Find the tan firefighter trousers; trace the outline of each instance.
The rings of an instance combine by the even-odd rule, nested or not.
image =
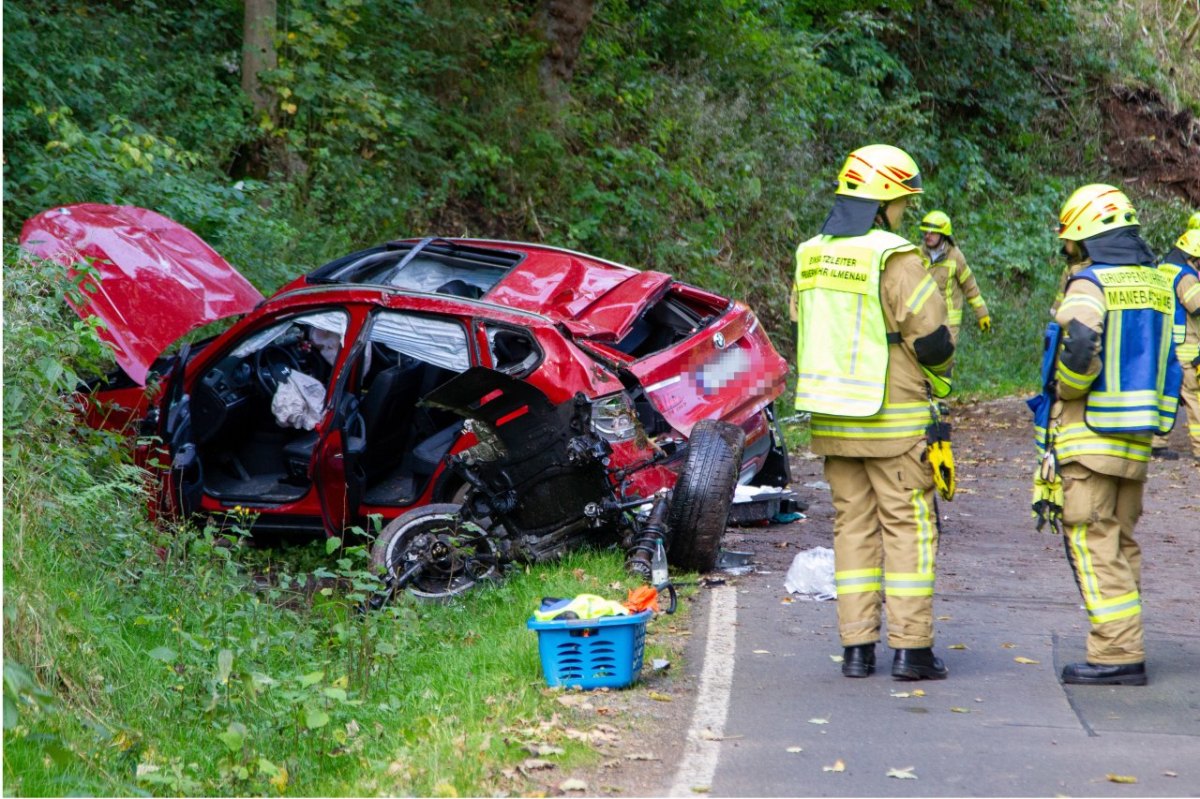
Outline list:
[[[1063,519],[1065,547],[1092,626],[1087,643],[1087,661],[1094,664],[1115,665],[1141,663],[1145,659],[1140,597],[1141,551],[1133,536],[1134,527],[1142,511],[1143,482],[1120,478],[1093,471],[1078,463],[1068,463],[1061,468],[1065,497]]]
[[[935,562],[938,540],[931,469],[923,459],[926,444],[922,441],[901,456],[884,458],[826,457],[825,476],[830,485],[835,512],[834,531],[835,573],[840,638],[844,647],[875,642],[880,638],[882,592],[886,589],[889,647],[906,650],[933,646],[932,614]]]

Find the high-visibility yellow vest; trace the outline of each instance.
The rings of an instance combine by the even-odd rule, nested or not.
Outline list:
[[[880,294],[880,280],[884,262],[893,253],[917,250],[911,243],[896,234],[876,229],[854,237],[815,236],[798,247],[794,289],[796,294],[798,335],[796,409],[817,414],[847,417],[868,417],[880,411],[884,402],[888,364],[888,341]]]

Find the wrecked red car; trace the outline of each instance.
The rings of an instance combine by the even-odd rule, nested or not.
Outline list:
[[[25,223],[20,240],[25,251],[70,266],[89,263],[80,315],[98,315],[121,370],[89,384],[85,404],[92,423],[139,432],[143,463],[162,462],[159,510],[175,515],[218,514],[240,505],[256,513],[255,530],[308,530],[336,535],[378,513],[387,520],[432,503],[461,503],[487,489],[494,501],[478,515],[517,514],[535,534],[596,522],[583,501],[540,517],[536,507],[577,488],[571,477],[549,492],[523,492],[506,511],[495,487],[512,475],[494,471],[475,487],[463,456],[481,445],[481,425],[495,433],[540,403],[549,409],[571,404],[563,419],[588,441],[563,440],[560,455],[599,464],[611,501],[631,507],[675,486],[693,431],[702,420],[718,420],[741,436],[733,482],[784,486],[788,481],[787,453],[772,416],[772,401],[782,392],[787,367],[748,307],[654,271],[641,271],[583,254],[544,245],[468,239],[423,238],[394,241],[344,256],[292,281],[267,299],[196,235],[161,215],[139,208],[81,204],[47,210]],[[534,390],[500,417],[480,418],[489,395],[512,394],[514,382]],[[203,325],[231,316],[241,316],[221,334],[166,352],[179,338]],[[711,566],[716,547],[707,544],[684,565]],[[550,473],[523,475],[527,485],[557,486]],[[454,404],[475,392],[475,408]],[[567,449],[587,445],[592,452],[571,456]]]

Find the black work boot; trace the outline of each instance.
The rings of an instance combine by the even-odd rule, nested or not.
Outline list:
[[[871,643],[845,647],[842,665],[842,672],[845,677],[858,678],[867,677],[875,671],[876,656],[875,644]]]
[[[941,659],[933,655],[931,647],[912,649],[900,649],[896,650],[892,668],[892,677],[899,680],[918,680],[925,679],[938,680],[947,678],[948,671]]]
[[[1178,460],[1180,456],[1178,453],[1166,447],[1154,447],[1152,450],[1152,457],[1165,460]]]
[[[1147,677],[1144,663],[1116,665],[1109,665],[1085,663],[1074,663],[1064,667],[1062,673],[1062,682],[1066,684],[1123,685],[1147,685]]]

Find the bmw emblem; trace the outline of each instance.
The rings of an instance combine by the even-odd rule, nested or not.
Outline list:
[[[723,350],[726,344],[725,339],[722,333],[718,332],[713,337],[713,343],[715,347],[719,350]]]

